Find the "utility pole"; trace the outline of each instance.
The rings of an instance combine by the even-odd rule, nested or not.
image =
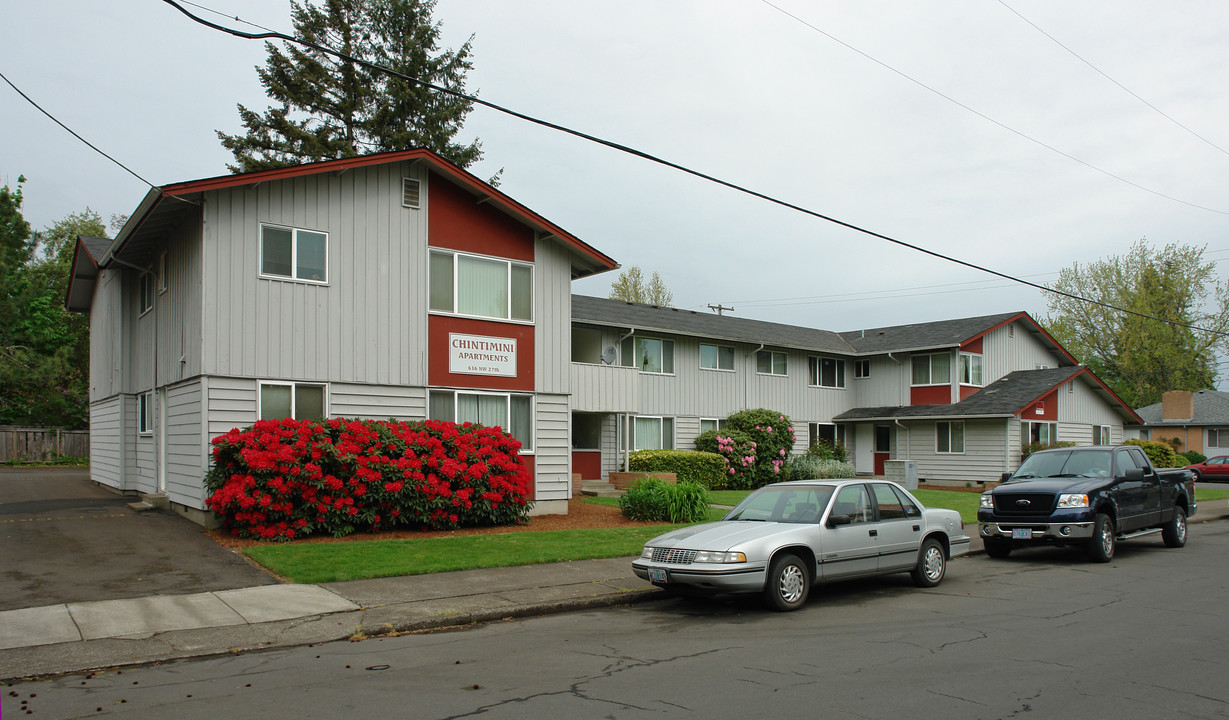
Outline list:
[[[732,307],[726,307],[720,304],[716,305],[710,304],[706,306],[711,310],[717,312],[719,316],[722,316],[724,311],[730,311],[732,312],[736,309]]]

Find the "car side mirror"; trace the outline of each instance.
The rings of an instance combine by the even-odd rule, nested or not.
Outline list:
[[[1006,482],[1010,480],[1014,473],[1010,472],[1005,472],[1001,474],[1000,482]]]
[[[1143,468],[1133,467],[1125,470],[1123,474],[1123,480],[1130,482],[1138,482],[1143,480],[1144,476],[1144,472]]]
[[[834,527],[840,525],[847,525],[851,523],[851,517],[846,514],[836,514],[828,516],[827,525],[830,527]]]

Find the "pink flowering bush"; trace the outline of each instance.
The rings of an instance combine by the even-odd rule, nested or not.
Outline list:
[[[696,438],[696,449],[721,455],[726,461],[725,482],[723,486],[728,489],[752,489],[787,479],[785,473],[791,452],[795,443],[795,432],[788,416],[767,409],[755,409],[737,412],[729,416],[724,429],[707,431]]]
[[[213,465],[206,477],[207,505],[233,534],[249,538],[283,540],[323,533],[341,536],[360,530],[377,531],[401,526],[429,530],[524,523],[530,508],[530,477],[519,454],[520,443],[499,429],[431,420],[408,422],[339,419],[302,421],[289,419],[259,421],[248,428],[234,429],[212,440]]]

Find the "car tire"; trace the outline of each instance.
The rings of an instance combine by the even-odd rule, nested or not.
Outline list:
[[[998,540],[993,540],[987,539],[984,543],[984,548],[986,553],[990,558],[999,559],[1007,558],[1011,553],[1013,548],[1009,542]]]
[[[797,609],[806,603],[811,583],[811,572],[806,563],[794,554],[786,553],[775,558],[770,567],[764,593],[765,599],[772,608],[778,611],[791,611]]]
[[[1174,508],[1174,517],[1162,528],[1162,537],[1166,546],[1170,548],[1181,548],[1186,544],[1187,536],[1187,522],[1185,510],[1179,506]]]
[[[1108,514],[1098,513],[1095,518],[1093,535],[1088,542],[1087,551],[1089,559],[1094,562],[1103,563],[1111,562],[1116,548],[1116,534],[1113,522]]]
[[[946,554],[941,544],[933,538],[927,540],[923,543],[919,552],[917,564],[911,575],[914,582],[918,587],[929,588],[938,586],[942,581],[945,575],[947,560]]]

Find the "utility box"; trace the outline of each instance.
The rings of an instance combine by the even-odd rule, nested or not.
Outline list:
[[[918,463],[914,460],[886,460],[884,466],[886,479],[895,482],[908,489],[918,489]]]

